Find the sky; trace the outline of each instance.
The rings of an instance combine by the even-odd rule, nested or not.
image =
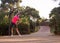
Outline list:
[[[1,4],[1,0],[0,0],[0,4]]]
[[[34,8],[39,11],[40,18],[41,17],[43,17],[49,19],[49,15],[51,11],[54,7],[58,7],[58,2],[60,1],[55,2],[51,0],[22,0],[22,4],[21,2],[20,6],[29,6],[33,8]]]

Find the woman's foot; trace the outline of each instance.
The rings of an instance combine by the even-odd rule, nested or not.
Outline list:
[[[13,35],[10,36],[13,37]]]
[[[20,35],[19,35],[20,37],[22,36]]]

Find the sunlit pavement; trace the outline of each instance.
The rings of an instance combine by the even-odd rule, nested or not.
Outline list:
[[[60,36],[56,36],[51,34],[48,26],[43,26],[39,27],[41,28],[38,32],[30,34],[31,35],[22,35],[21,37],[17,35],[11,36],[13,37],[9,36],[0,36],[0,43],[60,43]]]

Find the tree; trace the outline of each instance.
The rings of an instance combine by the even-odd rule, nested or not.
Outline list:
[[[53,9],[52,10],[49,16],[50,18],[50,24],[51,28],[55,29],[54,30],[55,35],[56,34],[59,33],[60,35],[59,31],[60,33],[60,28],[59,30],[60,26],[60,7],[57,7]]]
[[[15,8],[19,8],[20,6],[20,2],[21,4],[22,0],[1,0],[2,4],[1,2],[1,7],[3,11],[7,11],[8,12]]]
[[[11,18],[12,14],[11,14],[12,12],[13,14],[16,9],[15,8],[19,9],[20,8],[20,4],[18,4],[22,2],[22,0],[1,0],[2,3],[1,6],[2,9],[1,10],[5,11],[3,12],[7,12],[11,13],[9,15],[9,18]]]
[[[39,13],[40,12],[35,9],[36,8],[32,8],[28,6],[26,7],[25,8],[23,12],[26,16],[29,16],[30,15],[34,18],[40,18]]]

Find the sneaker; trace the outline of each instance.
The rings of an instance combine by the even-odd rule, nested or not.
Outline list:
[[[13,37],[13,35],[10,36]]]
[[[20,35],[19,35],[20,37],[22,36]]]

